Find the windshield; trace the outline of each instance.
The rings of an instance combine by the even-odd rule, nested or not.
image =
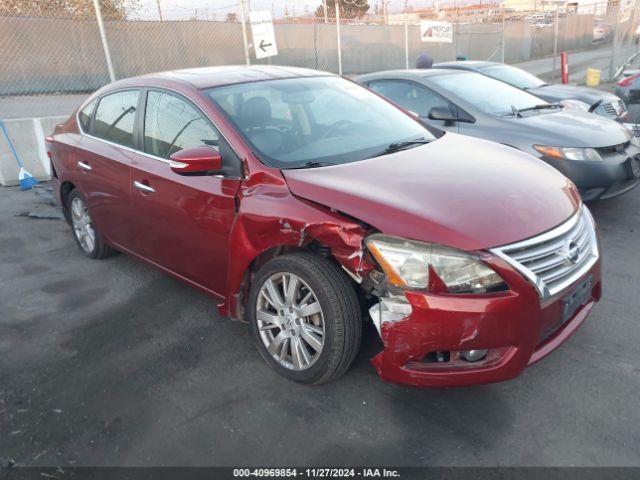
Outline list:
[[[210,89],[207,94],[219,108],[223,110],[265,164],[280,168],[292,168],[347,163],[362,160],[379,154],[392,144],[412,140],[434,140],[433,134],[409,116],[365,88],[338,77],[328,76],[284,79],[245,83]]]
[[[491,77],[505,82],[522,89],[537,88],[547,84],[537,77],[521,69],[505,65],[499,65],[482,69],[483,73]]]
[[[464,73],[433,76],[430,80],[484,112],[497,115],[507,115],[513,113],[513,107],[518,110],[526,109],[539,105],[545,105],[547,102],[524,91],[486,76],[480,74],[468,72]]]

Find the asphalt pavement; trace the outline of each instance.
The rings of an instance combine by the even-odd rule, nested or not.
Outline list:
[[[29,465],[228,465],[380,465],[567,466],[640,465],[640,294],[640,188],[620,198],[591,205],[601,230],[604,261],[604,296],[584,325],[561,348],[511,382],[460,389],[414,389],[382,382],[368,363],[377,343],[375,331],[367,325],[362,350],[353,368],[337,382],[312,388],[287,381],[267,368],[252,343],[245,324],[219,317],[210,298],[122,254],[100,262],[82,256],[65,221],[24,216],[49,211],[33,193],[2,187],[0,199],[0,461]]]

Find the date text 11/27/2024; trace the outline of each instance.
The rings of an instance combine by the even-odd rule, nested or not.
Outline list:
[[[301,470],[293,468],[255,468],[253,469],[244,468],[233,470],[233,478],[252,477],[264,478],[273,477],[280,478],[285,477],[324,478],[400,478],[400,473],[396,470],[384,468],[308,468]]]

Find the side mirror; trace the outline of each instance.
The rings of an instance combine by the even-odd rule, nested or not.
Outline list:
[[[434,107],[429,110],[428,118],[432,120],[436,120],[448,122],[453,122],[458,120],[457,116],[447,107]]]
[[[221,171],[223,167],[221,154],[211,146],[204,145],[202,146],[187,148],[179,151],[171,155],[169,166],[173,172],[182,175],[207,175],[214,174]]]

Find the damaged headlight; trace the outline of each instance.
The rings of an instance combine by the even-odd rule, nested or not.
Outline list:
[[[539,145],[533,145],[533,148],[540,153],[549,157],[561,158],[570,160],[583,161],[597,161],[601,162],[602,158],[598,152],[593,148],[569,147],[559,147]]]
[[[369,250],[386,274],[389,282],[396,287],[411,289],[446,291],[450,293],[483,293],[504,290],[508,288],[503,279],[476,256],[453,248],[378,234],[367,237],[366,244]]]

